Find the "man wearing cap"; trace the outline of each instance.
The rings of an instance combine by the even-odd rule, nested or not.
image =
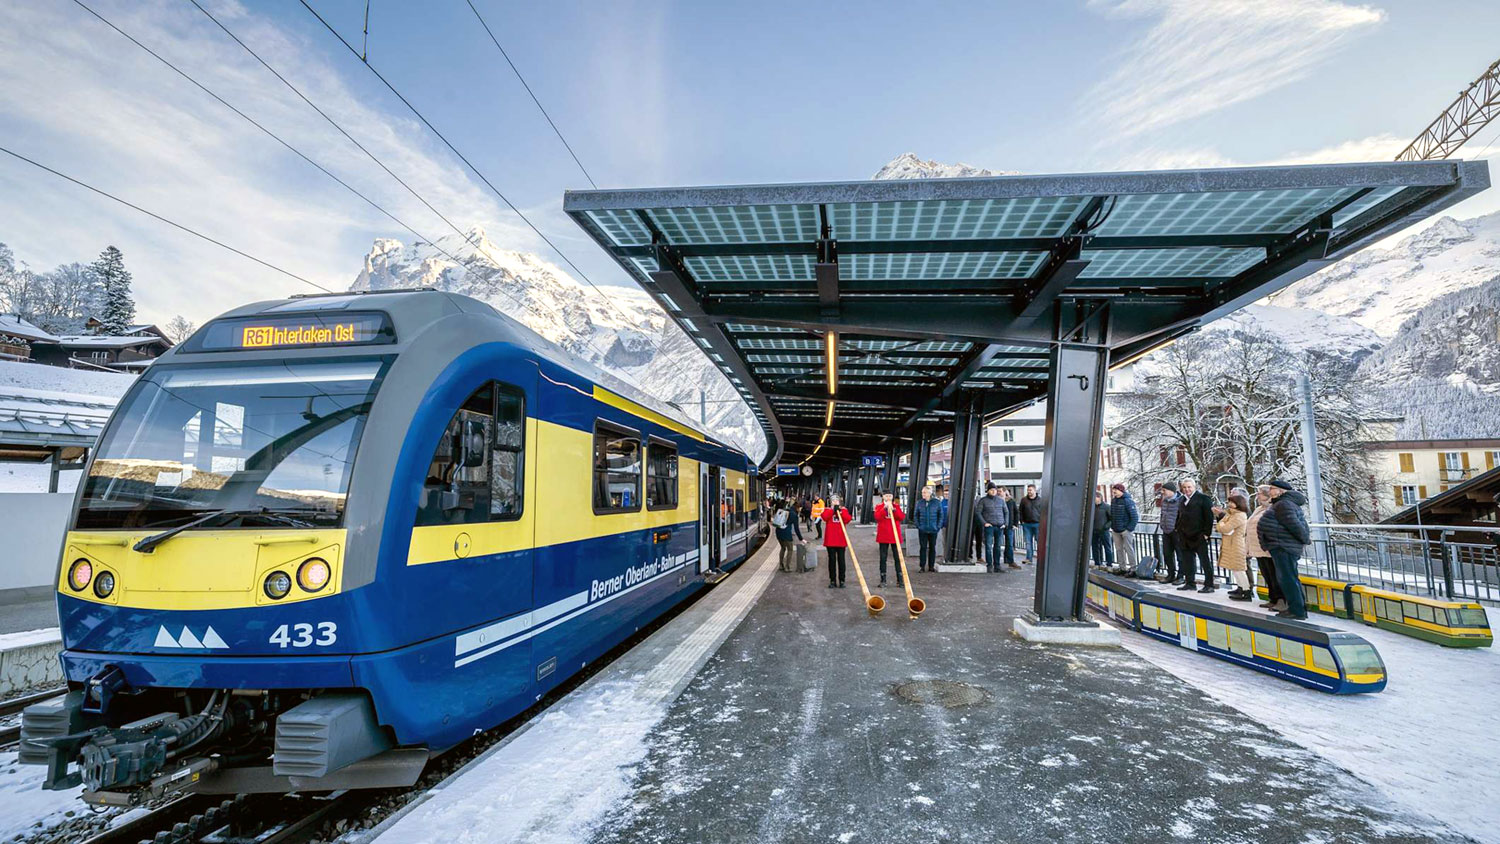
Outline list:
[[[1284,480],[1276,479],[1270,483],[1271,508],[1257,523],[1257,537],[1262,548],[1271,556],[1287,608],[1277,614],[1281,618],[1306,619],[1305,598],[1298,577],[1298,562],[1311,539],[1309,526],[1301,509],[1307,499]]]
[[[1181,583],[1177,570],[1177,544],[1175,529],[1178,515],[1181,507],[1182,499],[1178,494],[1178,484],[1172,481],[1168,481],[1161,484],[1157,505],[1159,512],[1159,557],[1165,569],[1164,582],[1171,583]]]
[[[1117,565],[1133,574],[1139,566],[1133,539],[1133,533],[1138,524],[1138,508],[1123,483],[1114,483],[1111,488],[1112,501],[1109,506],[1114,555]]]

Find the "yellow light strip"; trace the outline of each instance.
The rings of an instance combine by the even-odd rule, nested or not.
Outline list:
[[[833,419],[836,403],[835,401],[828,400],[825,419],[825,427],[830,427]]]
[[[827,384],[829,396],[835,395],[837,387],[837,372],[838,368],[837,351],[838,336],[836,332],[830,331],[825,334],[827,370]]]

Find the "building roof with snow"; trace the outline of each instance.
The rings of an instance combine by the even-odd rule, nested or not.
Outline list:
[[[56,339],[55,336],[24,319],[17,314],[0,314],[0,335],[4,335],[32,341],[50,341]]]

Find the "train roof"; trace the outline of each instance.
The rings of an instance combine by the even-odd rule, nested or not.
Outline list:
[[[377,311],[388,315],[394,325],[396,343],[381,350],[399,353],[433,323],[455,314],[475,314],[496,319],[499,338],[525,346],[548,360],[703,436],[708,442],[735,452],[741,451],[705,433],[699,423],[687,417],[679,407],[646,394],[636,386],[563,349],[516,320],[475,297],[429,288],[301,295],[246,304],[219,315],[195,332],[195,339],[221,320],[250,316],[290,316],[338,311],[353,313]],[[269,354],[280,358],[290,353],[305,352],[327,353],[327,349],[283,349],[272,352],[250,350],[213,353],[216,360],[264,360]],[[185,363],[199,355],[191,341],[169,350],[159,360],[164,363],[182,357]],[[358,347],[360,352],[369,353],[369,347]],[[343,352],[352,352],[356,347],[347,347]]]
[[[1148,587],[1137,581],[1098,572],[1089,572],[1089,579],[1108,590],[1156,605],[1205,619],[1224,621],[1282,636],[1296,637],[1320,643],[1360,638],[1355,634],[1300,620],[1291,620],[1235,607],[1225,606]]]

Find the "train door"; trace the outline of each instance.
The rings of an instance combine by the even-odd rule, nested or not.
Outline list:
[[[704,541],[706,546],[709,571],[719,570],[723,558],[721,541],[723,534],[722,495],[722,471],[716,467],[708,467],[704,512],[707,529],[704,536]]]
[[[729,559],[729,548],[734,516],[733,492],[729,487],[727,473],[727,469],[721,467],[717,470],[720,495],[720,524],[718,532],[718,552],[716,564],[716,568],[721,566],[724,560]]]
[[[710,468],[708,463],[699,461],[699,546],[696,564],[696,573],[702,574],[706,566],[711,566],[710,559],[712,512],[713,493],[710,488]]]

